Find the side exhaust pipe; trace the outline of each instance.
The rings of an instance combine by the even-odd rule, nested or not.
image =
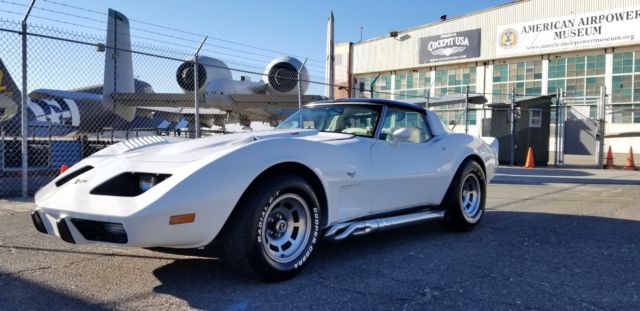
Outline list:
[[[446,211],[425,211],[403,215],[387,217],[376,219],[340,223],[332,226],[325,232],[325,238],[331,239],[336,241],[345,239],[350,236],[354,236],[365,235],[376,231],[380,231],[397,228],[407,225],[416,223],[443,219]]]

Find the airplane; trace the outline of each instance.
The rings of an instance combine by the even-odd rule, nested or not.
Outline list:
[[[68,91],[56,90],[35,90],[28,95],[27,104],[27,128],[29,136],[62,136],[77,133],[95,133],[107,128],[115,129],[162,128],[170,129],[172,125],[176,126],[180,121],[180,115],[174,114],[170,111],[149,111],[145,114],[140,113],[132,120],[125,120],[102,105],[102,85],[84,87]],[[2,60],[0,58],[0,129],[5,136],[19,136],[21,132],[20,119],[21,93]],[[146,94],[153,93],[152,86],[143,81],[135,79],[134,84],[135,94]]]
[[[30,136],[58,136],[79,133],[96,133],[108,129],[115,130],[150,129],[168,129],[194,126],[194,106],[193,59],[187,59],[177,68],[176,81],[183,94],[155,93],[151,85],[134,77],[129,21],[125,15],[109,8],[107,28],[107,40],[104,46],[105,58],[103,84],[69,90],[37,89],[28,94],[27,107],[28,131]],[[273,125],[279,120],[287,116],[298,108],[297,75],[299,69],[302,81],[308,81],[308,72],[296,58],[286,56],[275,59],[268,65],[262,81],[252,82],[247,76],[235,81],[225,62],[202,55],[198,59],[199,71],[198,96],[201,100],[199,112],[201,125],[209,128],[217,126],[224,128],[225,124],[235,121],[248,128],[253,121],[267,122]],[[20,111],[21,93],[4,64],[0,58],[0,127],[5,135],[16,136],[20,134]],[[319,96],[304,95],[303,103],[323,99]],[[301,84],[303,94],[308,90],[308,82]]]
[[[248,76],[242,76],[239,81],[233,79],[231,69],[221,60],[206,56],[198,56],[198,97],[200,109],[225,112],[226,116],[225,122],[233,120],[248,128],[253,120],[275,125],[298,109],[300,99],[304,103],[326,99],[317,95],[303,95],[309,90],[309,72],[302,62],[295,57],[283,56],[273,59],[266,67],[259,81],[253,82]],[[165,93],[141,94],[132,92],[123,87],[109,88],[104,91],[104,98],[109,98],[109,103],[122,118],[130,121],[139,110],[160,110],[173,109],[187,110],[193,113],[194,105],[194,76],[195,66],[194,57],[186,60],[177,68],[176,81],[184,93]],[[117,29],[126,29],[128,34],[128,23],[119,19]],[[220,118],[208,118],[215,125],[225,127]],[[126,58],[125,64],[130,61],[131,53],[118,53],[119,58]],[[130,42],[126,41],[119,44],[123,51],[130,50]],[[120,71],[116,83],[128,83],[123,77]],[[120,67],[123,60],[117,60]],[[300,86],[298,79],[298,72],[300,76]],[[120,32],[118,39],[123,36]],[[210,127],[211,122],[207,122]]]

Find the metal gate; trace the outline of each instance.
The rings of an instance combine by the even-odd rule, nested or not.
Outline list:
[[[590,155],[595,156],[596,152],[596,136],[598,125],[597,120],[593,117],[589,115],[590,106],[567,106],[567,118],[565,122],[564,154],[575,155]]]
[[[572,165],[594,166],[598,167],[602,166],[603,153],[605,103],[606,100],[604,88],[601,88],[601,96],[592,96],[570,97],[562,96],[558,102],[556,109],[557,120],[555,132],[556,142],[556,165],[560,166],[565,164]]]

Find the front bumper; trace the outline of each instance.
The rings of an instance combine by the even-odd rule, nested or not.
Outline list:
[[[31,214],[32,221],[37,231],[42,233],[54,235],[69,243],[103,243],[124,244],[128,244],[128,238],[126,230],[122,223],[117,223],[58,216],[53,215],[34,210]]]
[[[118,217],[103,215],[91,215],[38,207],[31,214],[32,221],[37,231],[57,237],[67,242],[77,244],[85,244],[96,243],[140,247],[164,247],[187,248],[204,246],[210,242],[210,231],[203,231],[204,225],[203,219],[196,218],[193,223],[169,225],[169,216],[163,213],[157,214],[149,214]]]

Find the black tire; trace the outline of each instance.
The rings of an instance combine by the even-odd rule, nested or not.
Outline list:
[[[460,231],[466,231],[470,230],[482,220],[485,211],[486,193],[486,180],[484,172],[480,164],[473,160],[466,160],[458,170],[448,190],[442,203],[442,206],[446,211],[444,220],[441,223],[445,228]]]
[[[293,175],[277,176],[248,190],[234,210],[223,234],[223,247],[226,259],[236,270],[247,276],[270,281],[282,281],[297,275],[306,265],[320,237],[320,229],[321,211],[319,202],[312,188],[305,179]]]

